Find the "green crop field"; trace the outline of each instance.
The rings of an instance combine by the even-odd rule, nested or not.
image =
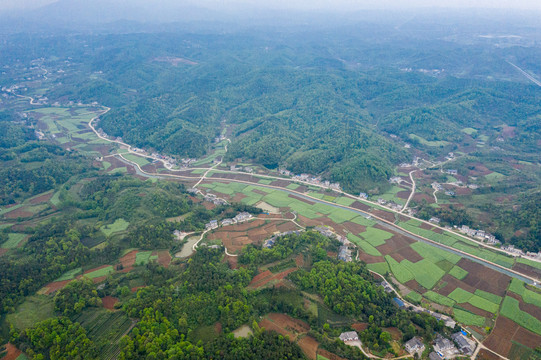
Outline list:
[[[396,186],[392,186],[389,190],[382,194],[377,197],[379,197],[385,200],[389,201],[393,201],[399,204],[405,204],[406,200],[400,198],[396,196],[397,193],[403,191],[407,191],[409,190]]]
[[[404,283],[406,282],[414,279],[414,275],[408,270],[408,268],[399,263],[395,260],[389,255],[386,255],[385,258],[389,266],[391,271],[395,277],[400,283]]]
[[[328,216],[332,221],[338,224],[348,221],[358,216],[355,212],[344,209],[334,208],[331,213]]]
[[[24,240],[27,235],[26,234],[16,233],[9,233],[8,236],[8,240],[1,244],[0,248],[11,249],[16,248],[20,243],[20,242]]]
[[[136,254],[135,264],[138,265],[144,265],[152,261],[157,259],[157,257],[156,255],[152,256],[152,251],[141,251]]]
[[[524,302],[535,305],[541,308],[541,294],[528,289],[525,287],[525,283],[520,280],[513,278],[510,285],[509,290],[521,296]]]
[[[62,281],[74,279],[76,276],[82,273],[82,269],[83,268],[80,267],[76,268],[66,272],[62,276],[55,280],[56,281]]]
[[[130,161],[131,161],[137,164],[142,167],[143,166],[150,164],[150,162],[147,158],[130,153],[127,153],[123,154],[123,157]]]
[[[474,295],[469,299],[468,303],[478,308],[492,313],[496,313],[497,312],[499,307],[499,303],[497,304],[490,301],[482,297],[475,295]]]
[[[446,260],[454,264],[456,264],[461,258],[460,256],[422,242],[416,242],[410,245],[414,250],[425,259],[429,259],[435,263],[436,263],[442,260]]]
[[[108,237],[114,234],[124,231],[128,228],[129,224],[129,222],[125,221],[125,220],[121,218],[116,220],[115,221],[115,222],[111,224],[105,225],[100,228],[101,231]]]
[[[456,265],[449,271],[449,275],[450,275],[460,280],[464,279],[468,274],[469,273],[465,270]]]
[[[295,190],[301,185],[293,183],[292,183],[288,185],[287,184],[286,188],[291,190]]]
[[[382,254],[374,247],[371,244],[364,240],[350,233],[350,234],[347,235],[347,238],[358,246],[366,253],[373,256],[382,256]]]
[[[317,356],[316,360],[329,360],[329,359],[319,354],[317,354]]]
[[[498,304],[500,304],[503,299],[502,297],[491,293],[489,293],[479,289],[476,289],[475,291],[475,295],[476,295],[483,298],[488,300],[493,303]]]
[[[14,329],[20,330],[34,326],[38,322],[54,317],[54,308],[53,297],[44,295],[36,295],[32,296],[29,296],[22,304],[17,307],[15,312],[6,316],[6,320],[16,328]]]
[[[382,263],[377,263],[367,264],[367,268],[370,270],[382,275],[384,275],[390,271],[389,266],[387,263],[388,262],[380,262]]]
[[[341,205],[347,206],[351,206],[355,201],[354,199],[347,197],[337,197],[334,202]]]
[[[114,271],[113,266],[108,266],[91,272],[83,275],[85,276],[83,277],[91,278],[91,279],[103,276],[105,276],[113,272]]]
[[[520,310],[519,305],[519,301],[513,298],[506,296],[503,301],[501,309],[500,314],[514,321],[525,328],[540,335],[541,335],[541,321],[531,315]]]
[[[463,128],[461,131],[469,135],[471,135],[477,132],[477,130],[473,128],[469,128],[469,127],[467,128]]]
[[[361,237],[370,244],[375,247],[385,244],[386,240],[390,239],[393,235],[394,234],[389,233],[389,232],[372,227],[368,227],[365,232],[361,233],[359,236]]]
[[[481,327],[484,326],[486,320],[484,317],[471,313],[467,311],[455,308],[453,310],[455,317],[458,322],[466,325],[477,326]]]
[[[414,278],[420,285],[429,290],[434,287],[441,278],[445,275],[445,271],[441,269],[434,263],[427,259],[423,259],[415,263],[413,263],[408,260],[403,260],[400,264],[409,270],[409,272],[413,274]]]
[[[439,294],[432,291],[427,292],[422,295],[429,300],[442,305],[451,307],[455,305],[456,303],[455,301],[445,296]]]
[[[461,288],[456,288],[447,296],[458,303],[467,303],[473,295],[473,294]]]
[[[374,220],[368,219],[365,217],[360,215],[351,219],[350,221],[356,224],[362,225],[368,227],[373,226],[377,223]]]
[[[521,263],[535,268],[541,270],[541,263],[527,259],[522,258],[518,258],[516,261],[519,263]]]
[[[409,134],[410,139],[418,141],[420,144],[431,147],[436,147],[445,146],[449,144],[449,142],[441,140],[442,141],[429,141],[420,136],[419,136],[415,134]]]
[[[422,295],[414,291],[412,291],[406,295],[407,300],[408,299],[416,302],[420,302],[422,299]]]

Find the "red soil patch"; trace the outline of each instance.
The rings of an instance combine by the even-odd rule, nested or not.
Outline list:
[[[430,225],[426,223],[422,222],[420,226],[420,228],[427,230],[431,230],[433,227]]]
[[[106,297],[102,298],[102,303],[103,307],[109,310],[114,310],[114,305],[119,301],[118,298],[113,297],[109,296],[104,296]]]
[[[472,192],[472,190],[468,188],[460,187],[456,187],[453,191],[458,195],[470,195]]]
[[[35,215],[31,212],[22,210],[21,208],[17,209],[16,209],[4,214],[4,217],[8,219],[16,219],[20,217],[23,218],[33,217],[31,216]]]
[[[280,327],[291,333],[295,334],[299,334],[307,332],[310,330],[310,326],[305,322],[301,320],[293,318],[286,314],[280,313],[271,313],[266,317],[270,320],[276,324]]]
[[[229,256],[227,254],[224,258],[227,262],[229,265],[230,269],[238,269],[238,257],[233,256]]]
[[[365,211],[369,211],[371,208],[371,207],[365,204],[358,201],[356,201],[349,206],[353,208]]]
[[[321,349],[319,351],[318,349],[318,354],[330,360],[347,360],[345,359],[327,351],[328,350]]]
[[[314,360],[317,358],[317,350],[319,346],[319,344],[313,337],[309,336],[305,336],[300,340],[297,343],[308,358]]]
[[[157,253],[158,256],[157,263],[166,268],[168,268],[170,264],[172,258],[168,250],[162,250]]]
[[[358,234],[362,233],[366,231],[366,226],[361,225],[353,223],[354,222],[343,222],[345,223],[341,224],[345,229],[354,234]]]
[[[44,288],[46,289],[44,293],[47,295],[49,295],[59,290],[64,288],[69,282],[73,281],[73,279],[69,279],[71,280],[66,280],[62,281],[52,282],[46,285],[45,286]]]
[[[7,349],[6,355],[1,359],[6,360],[14,360],[22,354],[22,351],[16,348],[15,346],[10,343],[9,343],[7,344],[6,345],[6,351]]]
[[[510,126],[505,126],[502,130],[502,135],[505,137],[512,138],[516,135],[515,133],[515,129],[517,128]]]
[[[478,360],[502,360],[504,359],[499,356],[498,356],[491,352],[485,349],[481,349],[478,354],[477,359]]]
[[[375,209],[371,212],[376,216],[382,218],[390,222],[394,223],[395,219],[395,217],[394,213],[378,209]]]
[[[8,252],[9,249],[0,248],[0,256],[1,256]]]
[[[123,268],[120,272],[128,272],[132,270],[135,263],[136,258],[137,250],[133,250],[128,253],[119,259],[120,265],[121,263]]]
[[[351,325],[351,329],[352,328],[359,333],[367,329],[369,324],[367,323],[355,323]]]
[[[405,283],[406,286],[411,289],[422,294],[426,292],[427,290],[422,287],[415,279],[414,279]]]
[[[484,165],[480,163],[476,163],[474,164],[469,164],[474,166],[474,169],[469,171],[469,175],[472,176],[484,176],[489,174],[493,172],[490,170]]]
[[[300,267],[304,265],[304,258],[302,254],[300,254],[295,258],[295,262],[298,267]]]
[[[520,263],[517,262],[512,268],[515,270],[527,275],[534,277],[541,278],[541,270],[539,269],[534,268],[528,265]]]
[[[263,271],[265,272],[260,273],[253,278],[249,285],[255,284],[256,283],[267,277],[272,276],[272,274],[269,270]]]
[[[519,309],[533,316],[539,320],[541,321],[541,308],[538,307],[532,304],[526,303],[523,300],[520,296],[511,292],[508,292],[507,295],[514,298],[519,301]]]
[[[478,308],[468,303],[460,303],[459,306],[475,314],[488,318],[493,318],[494,315],[493,314],[489,312]]]
[[[376,247],[378,251],[379,251],[384,255],[395,253],[399,253],[406,257],[407,253],[408,258],[415,259],[413,258],[423,259],[415,252],[411,253],[411,249],[409,245],[413,243],[414,241],[410,239],[403,235],[395,235],[387,240],[385,244]],[[419,261],[417,260],[412,262]]]
[[[401,191],[397,193],[396,192],[396,197],[401,198],[399,199],[404,199],[404,200],[408,199],[409,196],[411,192],[409,191]]]
[[[365,253],[361,251],[358,252],[359,256],[359,258],[362,262],[363,261],[368,264],[385,262],[385,259],[381,256],[373,256]]]
[[[93,278],[92,280],[94,284],[97,284],[106,280],[107,279],[107,275],[99,277],[97,277]]]
[[[503,316],[499,316],[496,322],[496,325],[491,334],[484,343],[485,346],[503,356],[508,357],[512,345],[511,341],[515,341],[526,346],[533,348],[541,344],[541,336],[531,332],[521,327],[511,320]]]
[[[472,286],[473,288],[482,290],[501,296],[505,294],[508,285],[512,278],[506,275],[469,260],[463,258],[456,264],[470,273],[461,281],[466,284]]]
[[[43,203],[48,201],[52,198],[53,194],[53,192],[49,192],[51,193],[44,194],[40,196],[34,198],[28,201],[32,204],[38,204]]]
[[[134,292],[138,291],[139,289],[147,287],[144,285],[142,286],[138,286],[131,288],[131,291]]]
[[[231,202],[235,202],[240,203],[242,200],[243,199],[247,197],[245,194],[241,193],[236,193],[234,197],[231,198]]]
[[[268,192],[263,191],[258,189],[255,189],[251,190],[251,191],[257,194],[265,196],[268,195]]]
[[[214,325],[215,332],[218,334],[221,334],[222,332],[222,324],[220,322],[216,322]]]
[[[392,339],[398,341],[402,339],[402,334],[400,330],[398,328],[394,327],[389,327],[391,328],[385,328],[382,330],[386,331],[391,334]]]
[[[315,203],[314,202],[297,196],[292,194],[288,194],[288,197],[294,199],[311,205]]]
[[[425,200],[429,203],[434,203],[434,199],[433,196],[427,194],[421,193],[417,193],[413,196],[412,200],[418,203],[420,203],[423,201],[421,200]]]
[[[295,271],[299,269],[296,268],[291,268],[277,274],[273,274],[268,271],[267,271],[262,274],[267,273],[267,272],[271,274],[266,274],[266,276],[259,278],[256,281],[252,280],[252,281],[249,285],[249,287],[254,288],[258,288],[263,286],[272,281],[277,280],[279,281],[285,278],[286,276]],[[260,273],[258,276],[261,275]]]
[[[400,263],[401,261],[405,260],[404,256],[399,253],[394,253],[390,255],[393,259]]]

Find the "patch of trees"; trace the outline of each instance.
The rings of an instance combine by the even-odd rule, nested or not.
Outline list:
[[[101,305],[101,300],[92,280],[84,278],[80,280],[75,280],[66,285],[65,287],[57,292],[54,298],[55,311],[59,312],[63,315],[69,317],[79,313],[87,307],[96,307]]]
[[[412,204],[412,206],[417,206],[418,212],[416,216],[424,220],[428,220],[432,217],[438,217],[442,222],[442,224],[453,226],[454,225],[460,226],[461,225],[465,225],[469,226],[473,224],[473,222],[469,214],[465,210],[461,208],[457,208],[452,204],[448,207],[433,208],[424,198],[420,205]]]
[[[88,338],[85,330],[78,323],[74,323],[66,317],[52,318],[38,323],[35,327],[26,329],[20,333],[12,333],[12,342],[20,349],[29,355],[34,359],[53,360],[78,360],[95,359],[97,354],[93,342]]]
[[[131,227],[127,235],[131,245],[143,249],[151,249],[170,248],[173,242],[173,232],[175,228],[174,224],[166,221],[158,221],[150,220],[143,223],[138,223]]]

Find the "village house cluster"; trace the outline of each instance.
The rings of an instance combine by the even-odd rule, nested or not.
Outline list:
[[[345,237],[336,233],[329,228],[321,226],[318,226],[313,229],[321,234],[329,238],[334,238],[338,240],[342,244],[339,249],[338,258],[339,260],[347,262],[351,262],[353,259],[352,253],[352,249],[350,248],[351,242]]]
[[[299,181],[315,185],[324,187],[335,190],[340,190],[341,188],[339,183],[332,183],[327,180],[322,180],[321,177],[316,176],[304,173],[299,175],[296,175],[289,171],[284,169],[279,169],[279,174],[286,176],[291,176],[294,181]]]
[[[270,249],[275,245],[276,240],[280,237],[288,235],[294,234],[298,235],[305,231],[301,229],[302,230],[296,230],[288,231],[276,234],[270,238],[265,240],[263,246],[264,247]]]
[[[243,166],[231,165],[230,167],[230,171],[243,171],[249,173],[253,173],[254,171],[251,167]]]
[[[403,206],[394,202],[395,201],[388,201],[382,198],[378,198],[377,202],[378,204],[389,208],[393,210],[398,211],[402,210]]]
[[[486,240],[487,243],[491,245],[495,245],[500,243],[500,241],[495,238],[495,236],[483,230],[476,229],[472,229],[465,225],[462,225],[458,230],[463,233],[467,235],[484,241]]]
[[[518,256],[521,256],[530,258],[534,260],[538,260],[541,261],[541,253],[532,252],[528,251],[526,253],[523,251],[514,247],[513,245],[508,245],[500,247],[503,250],[509,252]]]
[[[205,224],[205,226],[206,230],[210,230],[218,228],[220,226],[225,226],[240,223],[242,223],[251,219],[252,217],[251,213],[246,212],[242,212],[237,214],[234,218],[231,218],[225,219],[220,222],[217,221],[219,220],[211,220],[209,223]]]

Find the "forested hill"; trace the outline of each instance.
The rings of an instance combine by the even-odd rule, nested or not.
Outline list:
[[[285,166],[296,173],[307,172],[338,182],[348,191],[381,191],[396,165],[413,157],[415,151],[403,149],[404,142],[411,142],[415,149],[439,155],[454,151],[459,143],[472,140],[460,130],[474,126],[478,131],[504,125],[516,127],[515,146],[531,154],[537,147],[540,90],[525,83],[481,80],[487,78],[490,64],[490,78],[515,79],[517,71],[504,61],[511,56],[521,56],[522,51],[514,48],[497,50],[477,44],[470,47],[447,42],[413,39],[396,34],[383,41],[361,36],[363,32],[348,34],[338,30],[334,32],[237,33],[222,35],[166,34],[109,35],[49,40],[50,46],[72,56],[71,62],[90,77],[71,76],[47,94],[50,99],[97,101],[113,109],[102,119],[101,126],[108,134],[121,137],[129,143],[180,156],[200,157],[208,152],[215,136],[219,135],[225,123],[229,125],[229,135],[233,140],[228,157],[254,161],[270,168]],[[20,56],[20,49],[13,48],[13,56]],[[486,53],[478,52],[480,46]]]

